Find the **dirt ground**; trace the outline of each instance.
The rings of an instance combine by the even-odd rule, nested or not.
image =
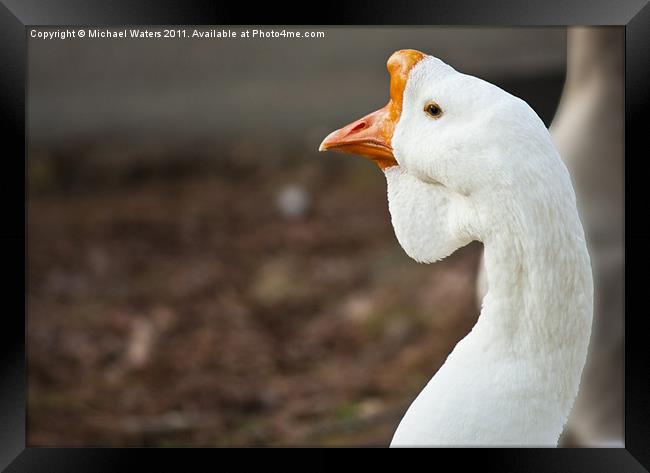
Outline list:
[[[254,172],[227,168],[218,172],[135,180],[125,185],[30,193],[28,207],[28,444],[32,446],[130,446],[387,445],[406,407],[443,362],[453,345],[469,331],[477,316],[474,284],[480,246],[474,243],[439,264],[421,265],[407,258],[394,237],[387,208],[384,179],[376,168],[365,162],[350,168],[308,164]],[[299,217],[284,216],[276,204],[280,189],[297,182],[309,197],[306,211]]]

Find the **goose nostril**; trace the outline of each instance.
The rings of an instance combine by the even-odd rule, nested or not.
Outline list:
[[[365,128],[366,127],[366,123],[364,122],[360,122],[350,130],[350,133],[356,132]]]

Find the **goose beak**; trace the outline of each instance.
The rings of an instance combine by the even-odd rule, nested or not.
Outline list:
[[[398,165],[393,152],[392,143],[393,133],[401,114],[403,102],[403,94],[411,69],[427,55],[419,51],[406,49],[397,51],[391,55],[386,65],[390,76],[390,99],[386,106],[328,135],[319,147],[319,151],[329,150],[360,155],[373,161],[383,170],[389,167]]]
[[[329,134],[320,145],[319,152],[328,150],[359,155],[373,161],[383,170],[389,167],[397,165],[391,145],[392,134],[396,124],[391,112],[391,107],[388,105]]]

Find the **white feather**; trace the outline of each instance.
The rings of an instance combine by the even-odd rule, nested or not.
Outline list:
[[[593,297],[591,266],[569,176],[542,121],[525,102],[480,79],[459,73],[436,58],[427,57],[412,69],[404,94],[404,106],[391,143],[399,166],[386,169],[389,207],[396,236],[408,255],[421,262],[435,262],[475,239],[484,242],[489,291],[484,300],[479,320],[471,332],[458,343],[445,362],[408,409],[393,438],[391,446],[556,446],[578,391],[581,373],[585,362],[591,328]],[[444,112],[437,120],[424,113],[424,104],[434,99]]]

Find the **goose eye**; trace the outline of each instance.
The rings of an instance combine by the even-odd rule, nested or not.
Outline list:
[[[438,118],[442,115],[442,111],[440,107],[435,103],[434,102],[430,102],[425,105],[424,110],[430,117],[434,118]]]

